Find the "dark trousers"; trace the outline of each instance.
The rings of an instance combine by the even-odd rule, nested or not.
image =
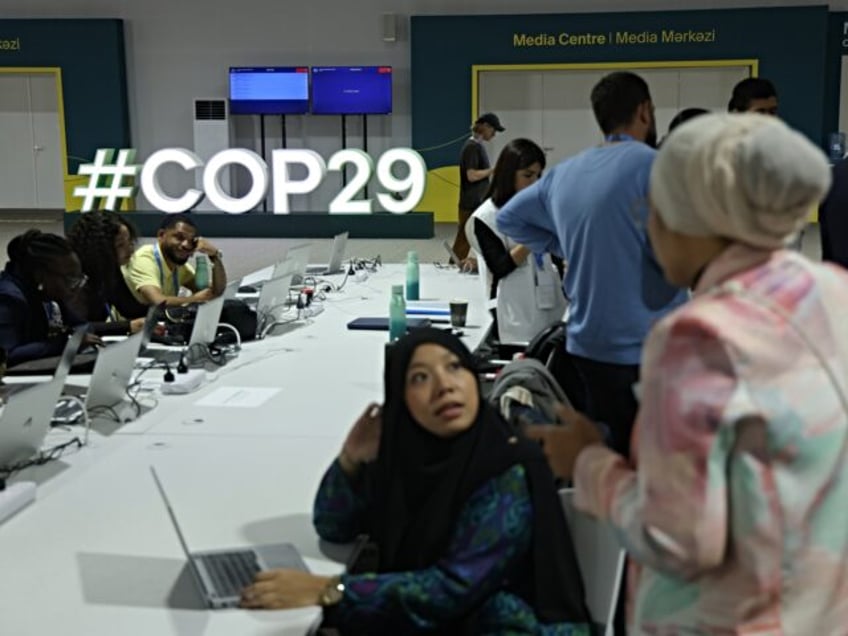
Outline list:
[[[633,392],[633,386],[639,380],[639,365],[625,365],[600,362],[571,354],[570,359],[582,384],[583,396],[583,406],[587,415],[594,420],[605,424],[609,427],[611,435],[610,446],[625,457],[629,457],[631,434],[638,408],[638,403]]]
[[[458,223],[457,234],[453,244],[453,250],[459,259],[464,259],[468,257],[470,249],[470,245],[465,232],[465,227],[468,220],[474,211],[460,207],[458,210]]]
[[[596,421],[603,422],[610,428],[611,436],[610,446],[625,457],[629,457],[631,435],[638,408],[638,403],[633,392],[633,386],[639,381],[639,366],[606,363],[571,355],[571,362],[583,384],[585,413]],[[627,573],[625,569],[614,619],[614,633],[618,636],[626,636],[626,595],[627,591],[626,578]]]

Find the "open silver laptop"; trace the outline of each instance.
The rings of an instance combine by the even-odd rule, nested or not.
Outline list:
[[[310,258],[311,244],[306,243],[290,247],[287,252],[286,260],[292,262],[292,285],[301,285],[307,272],[307,266]]]
[[[267,326],[279,320],[279,316],[291,305],[290,297],[293,274],[290,273],[267,281],[262,287],[259,296],[256,309],[257,315],[257,337],[261,337]]]
[[[221,313],[225,299],[223,294],[213,299],[198,305],[196,312],[189,342],[187,346],[161,346],[163,345],[145,347],[142,355],[167,364],[177,364],[182,360],[185,350],[195,344],[209,345],[215,341]]]
[[[212,344],[215,340],[219,321],[225,298],[223,294],[198,306],[190,339],[189,346],[196,344]]]
[[[335,236],[334,239],[329,262],[326,266],[322,265],[311,266],[306,268],[305,273],[311,275],[329,275],[343,272],[342,262],[344,258],[349,233],[345,232]]]
[[[159,311],[158,306],[151,306],[148,310],[143,329],[122,341],[114,343],[100,350],[96,360],[85,399],[85,406],[88,411],[100,407],[112,408],[122,403],[133,372],[135,361],[143,344],[148,342],[156,323]]]
[[[237,295],[240,284],[239,280],[229,282],[224,291],[222,295],[225,301],[235,299]]]
[[[9,394],[0,418],[0,467],[10,467],[35,455],[41,447],[48,432],[54,409],[83,338],[86,328],[82,326],[75,329],[67,341],[59,363],[51,380],[41,383],[35,384]]]
[[[191,553],[189,549],[165,490],[155,468],[150,466],[151,473],[165,505],[189,565],[195,585],[208,607],[214,609],[238,607],[242,590],[253,582],[255,576],[259,571],[278,568],[294,569],[309,571],[297,550],[292,544],[276,544],[257,546],[253,548],[235,548]]]
[[[310,243],[302,243],[286,249],[283,259],[274,264],[269,278],[265,278],[256,281],[257,274],[246,276],[242,281],[242,285],[253,289],[240,291],[239,296],[243,299],[252,300],[258,297],[258,293],[268,281],[289,274],[293,277],[292,284],[296,285],[301,283],[308,264],[311,247]]]

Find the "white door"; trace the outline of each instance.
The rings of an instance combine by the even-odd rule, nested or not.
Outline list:
[[[592,110],[590,97],[592,89],[602,75],[601,71],[548,71],[544,73],[544,105],[542,146],[546,151],[548,166],[554,166],[562,160],[603,141],[602,135],[598,127]]]
[[[54,74],[35,74],[29,77],[31,105],[36,192],[36,208],[65,209],[64,185],[64,174],[60,125],[59,118],[56,78]]]
[[[590,99],[592,88],[609,70],[578,70],[485,71],[480,73],[480,112],[493,111],[500,116],[507,130],[493,141],[496,152],[512,138],[525,136],[537,142],[546,152],[549,166],[602,141],[602,135],[595,120]],[[734,85],[740,80],[751,75],[749,66],[729,67],[634,69],[648,83],[654,104],[659,138],[664,136],[673,117],[684,108],[697,107],[724,112]]]
[[[3,141],[3,150],[0,154],[0,208],[24,208],[64,209],[64,172],[62,161],[61,129],[59,119],[56,80],[54,74],[36,74],[0,73],[0,137]]]
[[[0,137],[3,141],[0,156],[0,208],[28,208],[35,207],[36,197],[35,172],[31,118],[29,104],[28,76],[17,74],[0,74]]]

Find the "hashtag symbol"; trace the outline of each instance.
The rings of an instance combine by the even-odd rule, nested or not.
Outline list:
[[[133,197],[137,190],[136,186],[123,186],[124,179],[137,176],[140,166],[132,163],[135,157],[135,149],[119,149],[116,162],[114,149],[98,149],[93,163],[79,165],[78,175],[89,175],[88,185],[84,186],[77,186],[74,190],[74,196],[83,198],[81,212],[89,212],[96,208],[97,199],[105,197],[104,209],[113,211],[117,209],[119,200]],[[105,182],[101,185],[101,178]]]

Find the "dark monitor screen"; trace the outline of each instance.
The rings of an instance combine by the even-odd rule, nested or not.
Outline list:
[[[309,102],[309,76],[308,67],[231,67],[229,73],[230,114],[302,114],[308,112]]]
[[[389,114],[392,110],[392,67],[388,66],[361,67],[312,67],[312,113],[330,115],[353,114]]]

